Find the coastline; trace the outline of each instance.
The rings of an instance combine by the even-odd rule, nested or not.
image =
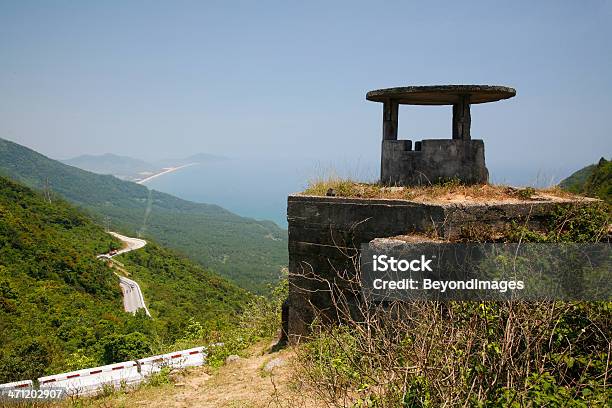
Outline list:
[[[166,174],[179,170],[186,167],[192,166],[197,164],[199,163],[190,163],[183,165],[174,167],[170,167],[162,169],[163,170],[159,172],[145,178],[141,180],[135,181],[138,184],[143,184],[153,179],[163,175]]]

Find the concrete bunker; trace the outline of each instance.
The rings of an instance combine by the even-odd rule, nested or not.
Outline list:
[[[428,202],[421,202],[405,199],[363,198],[326,196],[313,196],[297,194],[288,196],[287,218],[288,222],[289,278],[289,295],[283,311],[283,337],[294,343],[310,333],[310,326],[314,321],[331,322],[338,320],[338,315],[333,298],[342,297],[348,305],[356,304],[355,294],[358,290],[346,283],[355,275],[355,262],[360,255],[361,246],[379,238],[389,238],[414,234],[421,243],[424,235],[436,230],[437,239],[447,242],[461,238],[466,231],[488,231],[492,234],[514,224],[541,230],[550,222],[550,218],[557,210],[593,205],[597,200],[572,197],[552,197],[534,200],[484,201],[468,201],[459,203],[433,200]],[[334,294],[335,289],[344,293]]]
[[[485,164],[484,141],[471,138],[471,104],[487,103],[510,98],[516,95],[516,91],[512,88],[501,86],[479,85],[439,85],[435,86],[414,86],[374,90],[367,93],[366,100],[383,103],[383,115],[381,161],[381,183],[387,185],[405,186],[426,185],[446,180],[456,179],[465,184],[483,184],[488,182],[488,171]],[[399,105],[452,105],[452,139],[426,139],[414,142],[414,149],[412,140],[398,140]]]

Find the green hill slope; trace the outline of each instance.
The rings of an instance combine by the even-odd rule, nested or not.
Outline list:
[[[287,232],[270,222],[255,220],[238,216],[216,205],[194,203],[129,182],[120,180],[114,177],[91,173],[48,158],[25,147],[0,138],[0,172],[29,186],[41,190],[47,189],[88,210],[101,221],[109,216],[112,227],[128,233],[140,233],[144,237],[151,237],[161,244],[174,249],[250,290],[261,292],[278,278],[280,269],[287,264]]]
[[[45,197],[13,181],[0,176],[0,383],[27,378],[32,379],[44,374],[108,363],[117,360],[145,355],[154,351],[160,345],[171,343],[180,337],[190,318],[198,319],[211,333],[229,325],[249,297],[243,290],[181,257],[151,242],[139,254],[125,255],[128,272],[141,283],[153,318],[149,319],[142,312],[134,316],[124,312],[118,279],[107,265],[96,259],[94,255],[119,247],[119,243],[81,212],[61,200],[48,201]]]
[[[612,162],[602,157],[597,164],[587,166],[579,170],[560,182],[559,186],[564,189],[572,192],[602,199],[612,204]]]

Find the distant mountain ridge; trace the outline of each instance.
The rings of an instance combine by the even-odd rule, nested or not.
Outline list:
[[[99,155],[82,155],[60,161],[63,163],[88,171],[99,174],[108,175],[112,175],[123,180],[134,181],[138,181],[151,175],[160,172],[165,168],[181,166],[191,164],[201,164],[219,161],[228,159],[224,157],[206,153],[199,153],[183,158],[167,159],[151,161],[147,161],[131,157],[119,155],[111,153],[106,153]]]
[[[150,236],[160,243],[176,250],[247,289],[262,293],[268,284],[276,281],[282,267],[287,266],[287,232],[271,222],[241,217],[215,205],[196,203],[180,199],[171,195],[148,189],[144,186],[108,175],[99,175],[59,162],[18,144],[0,138],[0,172],[38,190],[49,190],[84,208],[96,216],[100,223],[110,222],[112,227],[129,234],[140,234],[144,237]]]

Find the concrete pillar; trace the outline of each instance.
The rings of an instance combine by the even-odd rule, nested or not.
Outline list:
[[[469,95],[461,95],[458,103],[453,105],[452,139],[471,140],[470,128],[471,126],[471,119]]]
[[[393,100],[389,100],[383,103],[383,140],[397,140],[398,128],[398,102]]]

